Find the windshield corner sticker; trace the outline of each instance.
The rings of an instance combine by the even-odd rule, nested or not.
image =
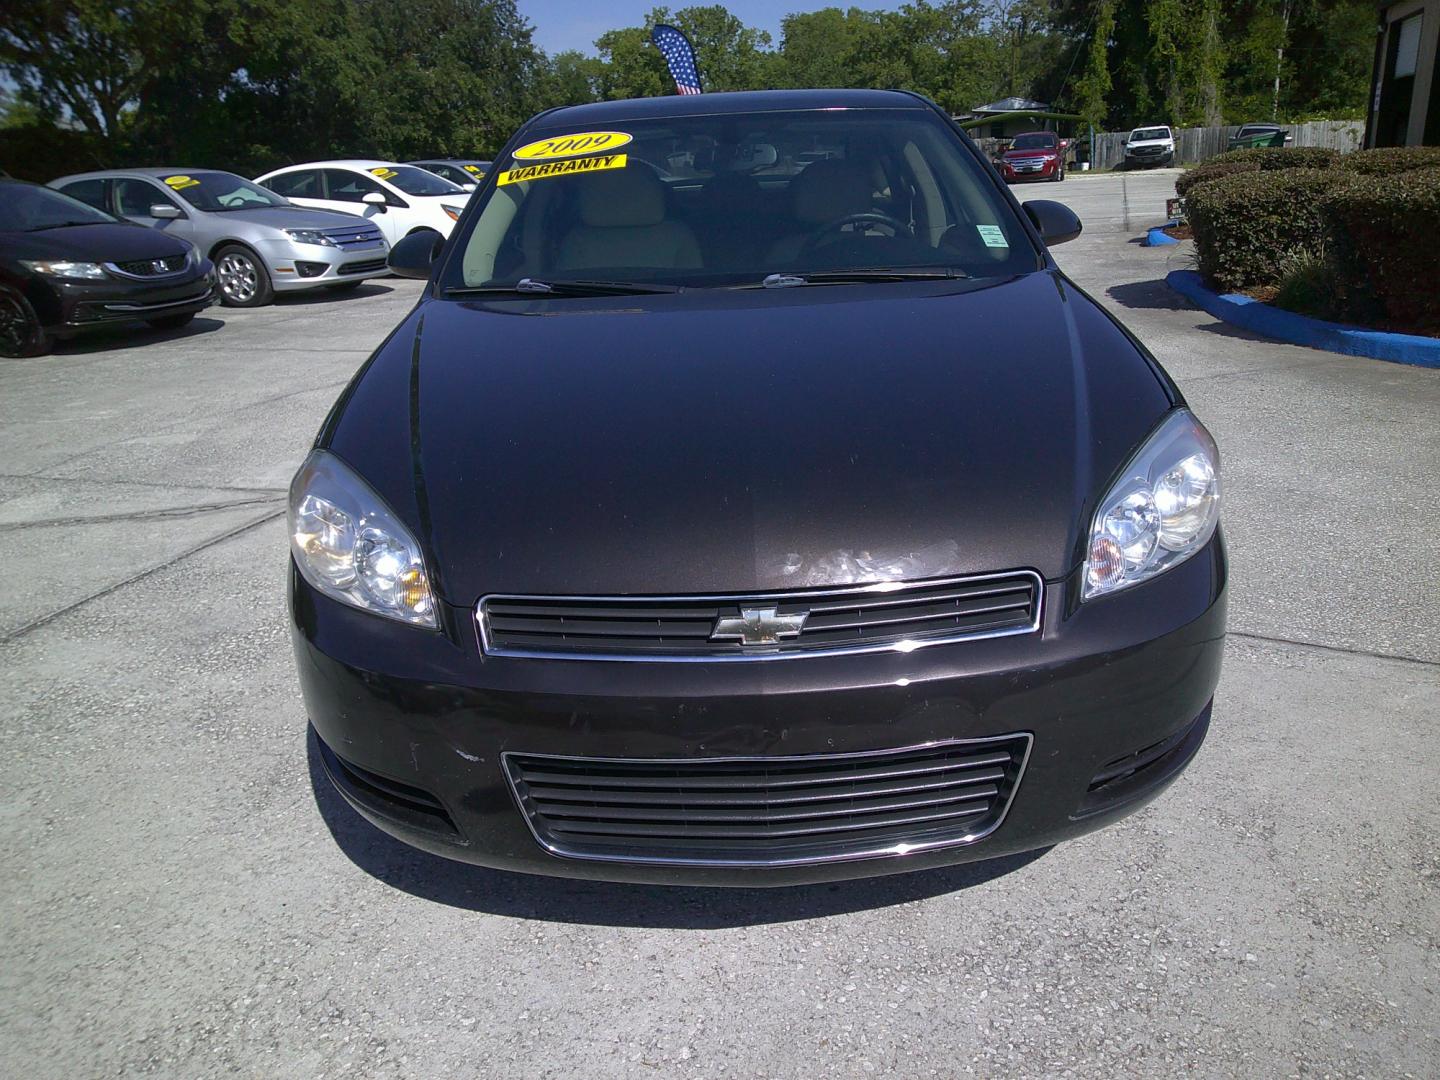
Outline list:
[[[369,170],[371,174],[383,180],[388,180],[399,174],[396,171],[387,167],[376,167]]]
[[[179,191],[194,186],[199,186],[199,181],[187,175],[176,175],[163,178],[163,182],[173,189]]]
[[[472,165],[463,166],[464,170],[478,177],[483,177],[485,174],[478,166]]]
[[[515,159],[523,161],[537,161],[570,157],[603,151],[613,151],[631,142],[633,137],[627,133],[611,131],[595,131],[578,133],[531,142],[516,149],[512,154]]]
[[[1008,243],[1000,227],[996,225],[976,225],[977,230],[986,247],[1008,248]]]
[[[548,162],[504,171],[498,174],[496,183],[500,186],[549,177],[614,169],[626,168],[627,154],[613,154]]]

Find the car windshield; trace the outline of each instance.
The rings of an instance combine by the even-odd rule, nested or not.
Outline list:
[[[373,175],[385,181],[406,194],[414,196],[428,196],[464,193],[459,186],[427,170],[412,166],[398,165],[378,166],[367,170]]]
[[[494,162],[493,185],[480,194],[484,205],[446,263],[440,282],[449,290],[492,289],[579,280],[701,287],[760,283],[773,275],[889,270],[889,280],[910,276],[997,277],[1034,270],[1041,264],[1036,248],[983,165],[950,126],[927,110],[839,109],[733,115],[706,115],[626,121],[602,132],[550,126],[532,132],[510,158]]]
[[[115,223],[117,219],[78,200],[49,188],[20,183],[6,183],[0,186],[0,231],[35,231],[72,225]]]
[[[1168,128],[1161,127],[1157,128],[1137,129],[1132,132],[1131,141],[1140,141],[1166,139],[1170,137],[1170,133]]]
[[[1018,135],[1013,140],[1012,149],[1028,150],[1033,149],[1054,148],[1058,146],[1058,138],[1055,134],[1042,132]]]
[[[192,172],[185,174],[175,174],[162,177],[162,182],[199,211],[220,212],[266,207],[290,206],[286,199],[233,174],[222,172]]]

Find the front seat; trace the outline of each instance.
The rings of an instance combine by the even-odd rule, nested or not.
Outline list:
[[[816,161],[806,167],[791,183],[790,190],[793,217],[799,227],[792,233],[783,237],[770,248],[769,265],[782,264],[795,258],[818,227],[849,215],[873,210],[873,186],[867,168],[857,161],[826,159]]]
[[[579,223],[564,236],[557,256],[560,269],[570,272],[594,268],[647,268],[682,269],[702,266],[700,247],[691,229],[683,223],[666,219],[666,189],[657,176],[642,164],[618,170],[603,171],[580,179],[578,197]]]

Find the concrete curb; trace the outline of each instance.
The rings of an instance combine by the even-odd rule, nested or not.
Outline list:
[[[1374,331],[1321,320],[1282,310],[1242,295],[1217,293],[1208,287],[1197,272],[1177,269],[1166,275],[1167,285],[1210,314],[1226,322],[1281,341],[1339,353],[1426,367],[1440,367],[1440,338]]]
[[[1179,243],[1177,239],[1166,234],[1163,229],[1179,223],[1175,221],[1170,221],[1165,225],[1148,229],[1145,239],[1141,241],[1142,246],[1152,247],[1157,246],[1175,245]]]

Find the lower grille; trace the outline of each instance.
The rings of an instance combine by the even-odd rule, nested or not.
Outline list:
[[[505,771],[537,842],[554,853],[570,857],[614,861],[766,866],[872,857],[972,843],[993,832],[1003,819],[1023,772],[1031,736],[1019,734],[995,739],[950,742],[909,749],[852,754],[736,759],[630,760],[503,754]]]
[[[338,269],[338,274],[380,273],[387,270],[387,261],[382,258],[377,259],[358,261],[353,261],[341,264]]]
[[[492,655],[617,660],[752,659],[910,648],[970,638],[1032,632],[1039,627],[1043,582],[1033,570],[927,582],[898,582],[783,593],[677,597],[584,597],[490,596],[483,599],[478,612],[483,650]]]

